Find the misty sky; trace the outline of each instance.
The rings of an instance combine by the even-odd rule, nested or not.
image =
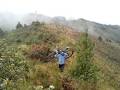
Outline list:
[[[120,10],[119,12],[120,6],[120,0],[0,0],[0,12],[11,12],[15,14],[24,14],[37,12],[37,13],[53,17],[54,16],[64,16],[68,19],[72,19],[83,18],[89,20],[94,21],[105,24],[116,24],[120,25]]]

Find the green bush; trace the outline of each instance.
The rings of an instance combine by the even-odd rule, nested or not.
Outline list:
[[[96,81],[97,77],[97,73],[96,75],[97,69],[96,67],[93,63],[93,55],[94,55],[93,53],[94,45],[88,37],[88,34],[86,33],[84,34],[80,37],[80,39],[77,44],[76,46],[77,52],[77,56],[76,58],[77,62],[73,70],[71,70],[71,75],[77,79],[87,81],[91,81],[89,82],[94,81],[92,82]]]
[[[16,24],[16,29],[19,29],[23,27],[21,23],[19,21],[17,25]]]
[[[4,36],[5,34],[5,33],[0,27],[0,38]]]
[[[9,55],[0,57],[0,89],[6,89],[8,85],[8,82],[11,82],[13,86],[15,86],[17,81],[19,80],[23,80],[23,79],[27,78],[27,74],[29,70],[29,66],[25,60],[23,58],[16,56],[12,57],[14,56],[7,56]]]

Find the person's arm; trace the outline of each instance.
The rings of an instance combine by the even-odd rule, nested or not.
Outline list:
[[[51,59],[50,60],[54,58],[55,58],[56,53],[54,52],[50,53],[47,57],[47,59]]]
[[[68,54],[66,53],[64,53],[65,57],[66,60],[68,58]]]
[[[57,58],[57,55],[59,54],[55,54],[54,57]]]
[[[73,49],[71,53],[72,54],[66,53],[66,59],[70,58],[73,54],[74,53]]]
[[[58,57],[59,59],[59,54],[58,53],[53,56],[57,59],[54,60],[59,61]]]

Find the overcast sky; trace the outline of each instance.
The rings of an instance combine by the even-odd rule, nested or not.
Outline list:
[[[0,12],[11,12],[15,14],[24,14],[34,12],[32,13],[36,12],[40,14],[41,14],[53,17],[54,16],[63,16],[67,18],[68,19],[72,19],[83,18],[89,20],[94,21],[105,24],[116,24],[120,25],[120,0],[0,0]]]

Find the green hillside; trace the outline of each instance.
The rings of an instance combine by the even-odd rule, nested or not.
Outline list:
[[[87,35],[89,36],[86,38],[84,38],[86,34],[75,31],[71,28],[63,25],[55,24],[48,24],[37,22],[32,22],[32,24],[30,25],[24,25],[24,26],[19,24],[17,25],[15,30],[7,32],[5,36],[4,37],[0,39],[0,71],[1,69],[0,76],[0,90],[119,90],[120,86],[120,60],[119,62],[120,56],[120,49],[119,45],[115,44],[112,42],[101,41],[96,38],[92,36]],[[68,46],[72,48],[74,52],[73,56],[69,58],[66,62],[64,73],[59,71],[57,61],[54,59],[50,59],[42,58],[45,57],[56,48],[60,48],[63,49]],[[43,57],[41,57],[42,54]],[[87,47],[84,46],[86,45]]]

